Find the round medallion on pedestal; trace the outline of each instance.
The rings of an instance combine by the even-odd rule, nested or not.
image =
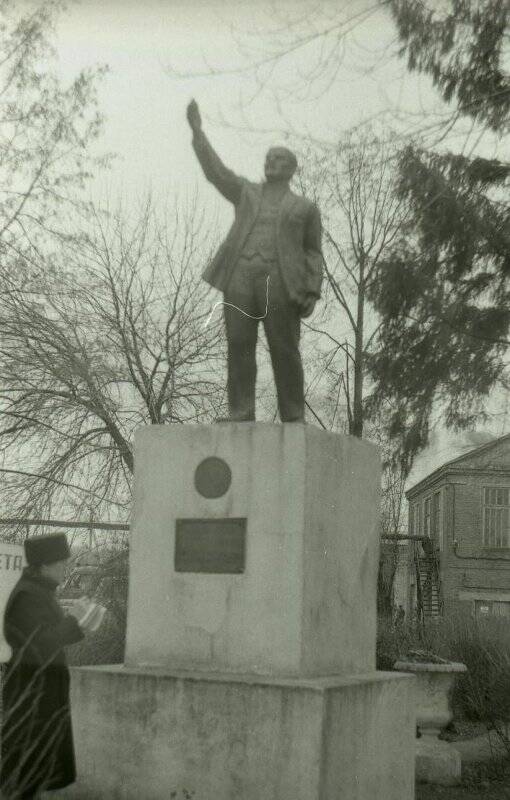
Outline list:
[[[231,470],[227,462],[220,458],[216,457],[208,457],[201,462],[197,467],[195,471],[195,489],[204,497],[210,499],[218,498],[224,495],[230,487],[232,478]]]

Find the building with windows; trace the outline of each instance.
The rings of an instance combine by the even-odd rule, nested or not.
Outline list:
[[[406,491],[409,508],[409,536],[421,538],[412,543],[409,574],[409,593],[408,612],[429,616],[464,611],[478,615],[490,614],[510,617],[510,434],[488,442],[442,465]]]

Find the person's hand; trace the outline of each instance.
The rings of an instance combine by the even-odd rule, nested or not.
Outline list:
[[[194,99],[187,105],[187,119],[190,126],[194,133],[200,132],[202,123],[198,105]]]
[[[312,295],[308,295],[300,305],[300,316],[303,318],[309,317],[313,313],[317,300],[316,296]]]

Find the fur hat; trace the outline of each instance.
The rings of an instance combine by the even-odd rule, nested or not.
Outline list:
[[[45,564],[49,564],[68,559],[71,554],[65,533],[55,533],[50,535],[33,537],[27,538],[24,542],[25,555],[28,566],[39,566]]]

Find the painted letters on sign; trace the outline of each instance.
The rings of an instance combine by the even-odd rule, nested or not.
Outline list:
[[[25,563],[23,549],[22,545],[0,543],[0,662],[4,662],[9,659],[11,652],[9,647],[3,636],[3,620],[5,608],[10,594],[13,588],[20,576]]]

